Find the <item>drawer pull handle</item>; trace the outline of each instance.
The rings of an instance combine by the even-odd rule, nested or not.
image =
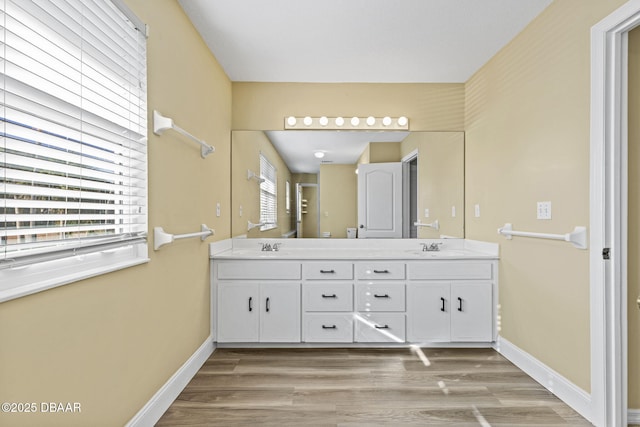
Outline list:
[[[337,329],[337,326],[335,325],[328,326],[324,325],[322,325],[322,329]]]
[[[266,299],[266,305],[265,303],[266,308],[266,312],[269,312],[270,310],[270,299],[268,296]]]
[[[252,309],[252,297],[249,297],[248,302],[248,309],[251,313]]]
[[[390,273],[390,271],[386,269],[384,270],[373,270],[374,273],[379,274],[385,274]]]
[[[441,299],[440,297],[442,305],[441,307],[441,311],[444,312],[445,312],[445,298],[441,297]]]
[[[332,269],[330,270],[322,270],[321,268],[320,273],[323,274],[334,274],[335,272],[336,271]]]
[[[458,311],[461,312],[463,311],[462,304],[462,300],[459,296],[458,299],[457,297],[459,305],[458,307]]]
[[[375,324],[375,328],[378,329],[389,329],[389,326],[387,325],[382,326],[376,325]]]
[[[374,297],[377,298],[389,298],[391,297],[387,294],[382,295],[374,294]]]
[[[326,294],[322,294],[322,298],[337,298],[337,295],[335,294],[328,295]]]

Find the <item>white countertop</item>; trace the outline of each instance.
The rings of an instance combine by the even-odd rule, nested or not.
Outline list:
[[[210,257],[214,259],[293,260],[322,260],[333,259],[337,260],[384,259],[412,260],[463,259],[499,259],[498,244],[461,239],[302,239],[257,239],[235,238],[210,244]],[[439,251],[422,251],[422,243],[441,243]],[[279,244],[279,251],[260,251],[264,243]]]

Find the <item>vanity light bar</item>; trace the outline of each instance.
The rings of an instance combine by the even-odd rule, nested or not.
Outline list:
[[[408,118],[404,116],[398,117],[375,117],[371,116],[365,117],[329,117],[325,116],[319,117],[313,117],[307,116],[303,117],[289,116],[284,118],[284,129],[291,130],[299,130],[303,129],[312,130],[409,130],[409,122]]]

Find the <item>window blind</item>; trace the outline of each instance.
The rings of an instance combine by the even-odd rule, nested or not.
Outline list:
[[[146,38],[114,4],[107,0],[2,0],[0,20],[0,157],[2,198],[0,202],[0,267],[27,264],[88,251],[98,251],[145,241],[147,226],[147,169]]]
[[[262,223],[260,230],[263,231],[277,227],[277,173],[276,169],[261,152],[260,157],[260,174],[263,181],[260,185],[260,223]]]

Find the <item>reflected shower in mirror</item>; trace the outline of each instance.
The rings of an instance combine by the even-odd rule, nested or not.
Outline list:
[[[254,238],[307,237],[347,238],[357,234],[361,237],[433,238],[445,237],[464,238],[464,132],[393,132],[287,130],[283,131],[232,131],[232,235]],[[260,157],[266,158],[276,171],[273,184],[262,179]],[[414,224],[421,224],[439,224],[439,229]],[[290,204],[287,210],[287,184],[289,188]],[[249,229],[249,224],[260,225]]]

